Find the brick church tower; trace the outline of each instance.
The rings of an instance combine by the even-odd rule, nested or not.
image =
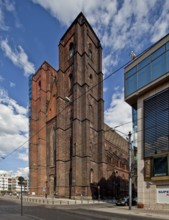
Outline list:
[[[82,13],[80,13],[68,29],[60,41],[59,46],[59,71],[55,70],[45,61],[32,78],[30,104],[30,145],[29,149],[30,165],[30,191],[38,195],[42,195],[46,192],[50,195],[56,194],[61,197],[67,197],[74,198],[82,195],[85,197],[91,197],[92,193],[91,185],[98,182],[103,179],[106,172],[105,154],[104,145],[104,120],[103,116],[104,112],[103,89],[102,81],[103,77],[102,72],[102,50],[99,39]]]

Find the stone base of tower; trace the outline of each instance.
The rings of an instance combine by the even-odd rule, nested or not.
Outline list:
[[[94,188],[93,186],[71,186],[67,187],[57,187],[56,193],[53,194],[55,195],[51,195],[49,196],[53,196],[61,198],[65,198],[78,199],[93,199],[95,198],[96,200],[97,194],[97,187]],[[95,190],[95,194],[94,196],[94,192]]]

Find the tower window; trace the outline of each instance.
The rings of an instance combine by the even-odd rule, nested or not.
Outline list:
[[[88,51],[88,55],[91,60],[92,58],[92,45],[93,44],[89,43]]]
[[[38,96],[40,96],[41,85],[41,81],[39,81],[38,84]]]
[[[72,90],[73,86],[73,75],[71,73],[69,76],[69,89]]]
[[[69,48],[69,53],[70,59],[74,54],[74,44],[72,43],[70,43]]]
[[[93,85],[93,77],[91,73],[89,77],[91,85]]]

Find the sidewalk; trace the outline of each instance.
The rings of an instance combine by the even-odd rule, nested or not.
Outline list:
[[[33,205],[43,205],[51,207],[57,207],[69,209],[75,208],[78,209],[78,208],[86,210],[91,210],[100,212],[117,213],[117,214],[132,215],[139,216],[150,217],[153,219],[167,219],[169,220],[169,211],[168,209],[164,210],[148,209],[145,208],[141,209],[136,207],[138,206],[132,206],[132,210],[129,210],[128,206],[117,206],[111,201],[108,202],[104,201],[83,200],[76,200],[60,198],[55,199],[51,198],[46,199],[37,197],[31,198],[28,201],[25,197],[24,202],[25,203],[30,203]],[[22,216],[18,214],[17,215],[9,214],[4,214],[6,215],[1,215],[0,218],[2,220],[31,220],[35,219],[40,220],[42,219],[32,216],[28,216],[24,215]],[[15,198],[7,197],[9,198],[3,198],[9,200],[14,200],[18,202],[19,202],[19,200]]]
[[[1,220],[41,220],[43,219],[33,216],[28,216],[24,215],[22,216],[18,214],[1,214],[0,217]]]
[[[169,220],[169,210],[161,210],[147,209],[143,209],[137,208],[135,205],[130,211],[128,207],[124,206],[120,207],[121,206],[113,206],[111,207],[103,207],[97,208],[93,207],[92,210],[97,211],[107,212],[112,213],[117,213],[127,215],[143,216],[146,217],[152,217],[152,219],[157,219],[155,218],[162,219],[167,219]]]

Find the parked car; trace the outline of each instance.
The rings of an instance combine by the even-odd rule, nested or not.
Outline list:
[[[119,206],[128,206],[129,204],[129,197],[126,197],[122,198],[116,201],[116,205]],[[137,205],[137,198],[133,198],[132,201],[132,205],[134,205],[132,206]]]
[[[132,205],[137,205],[137,198],[133,198],[132,201]]]
[[[116,205],[119,206],[127,206],[128,204],[128,202],[129,198],[127,197],[123,197],[125,198],[121,198],[116,201]]]

